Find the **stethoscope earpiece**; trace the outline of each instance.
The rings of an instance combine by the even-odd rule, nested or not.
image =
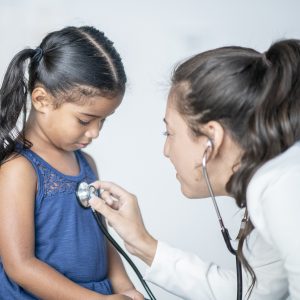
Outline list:
[[[206,168],[207,161],[208,157],[208,151],[212,149],[213,148],[213,144],[211,139],[208,139],[206,144],[206,148],[203,155],[202,162],[202,168]],[[205,169],[204,171],[206,171]]]
[[[207,151],[208,149],[213,147],[212,141],[209,139],[208,138],[207,145]]]

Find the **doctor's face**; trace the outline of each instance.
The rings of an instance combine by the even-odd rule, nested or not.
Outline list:
[[[202,175],[202,169],[201,165],[204,152],[207,146],[207,138],[204,136],[194,137],[186,122],[176,109],[174,102],[172,99],[172,93],[170,93],[168,100],[164,121],[166,125],[166,139],[164,149],[164,155],[170,159],[176,170],[176,176],[181,185],[181,190],[184,195],[189,198],[202,198],[208,196],[207,188]]]

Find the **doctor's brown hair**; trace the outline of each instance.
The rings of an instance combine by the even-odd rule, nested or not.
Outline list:
[[[260,53],[250,48],[234,47],[224,47],[204,52],[193,57],[183,63],[176,68],[172,77],[172,86],[177,91],[176,104],[179,113],[183,115],[192,131],[197,136],[204,134],[199,131],[199,125],[204,124],[212,120],[218,121],[231,136],[243,149],[243,155],[238,169],[233,173],[226,186],[228,193],[234,197],[238,206],[242,208],[247,207],[246,193],[248,184],[254,174],[264,163],[282,153],[300,139],[300,41],[293,39],[279,41],[272,45],[266,53]],[[250,295],[256,281],[255,273],[244,256],[242,250],[244,242],[254,227],[249,219],[239,241],[237,255],[252,277],[252,283],[248,291]]]

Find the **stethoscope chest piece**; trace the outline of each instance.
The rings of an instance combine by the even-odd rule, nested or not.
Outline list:
[[[86,182],[80,182],[77,188],[76,192],[76,196],[78,201],[83,208],[90,208],[89,200],[93,197],[91,196],[99,196],[99,194],[96,188],[92,185],[90,185]]]

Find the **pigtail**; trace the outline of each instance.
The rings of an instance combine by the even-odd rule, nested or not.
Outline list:
[[[26,79],[25,77],[26,67],[25,61],[29,58],[31,58],[35,55],[36,51],[31,49],[25,49],[21,51],[14,57],[9,65],[4,77],[0,92],[0,164],[4,162],[15,150],[16,145],[16,141],[18,141],[22,144],[26,144],[26,142],[23,133],[20,134],[19,130],[17,128],[17,123],[21,116],[22,126],[22,130],[24,127],[26,119],[28,89]]]

